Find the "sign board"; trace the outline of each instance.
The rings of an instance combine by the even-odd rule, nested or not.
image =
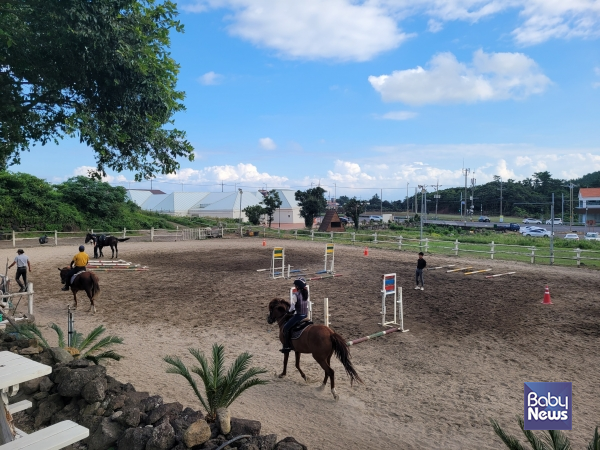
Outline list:
[[[588,220],[586,221],[588,222],[586,222],[588,226],[595,226],[595,220],[590,220],[592,219]]]

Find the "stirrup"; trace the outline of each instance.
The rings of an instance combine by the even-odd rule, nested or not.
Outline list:
[[[69,291],[70,289],[71,288],[66,286],[62,288],[61,287],[61,291]]]

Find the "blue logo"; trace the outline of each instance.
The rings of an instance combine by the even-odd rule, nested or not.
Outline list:
[[[572,430],[572,382],[528,382],[524,384],[524,430]]]

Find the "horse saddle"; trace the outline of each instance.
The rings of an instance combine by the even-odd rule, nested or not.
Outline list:
[[[292,328],[291,333],[291,339],[294,340],[299,338],[302,334],[309,326],[313,325],[313,322],[307,319],[304,319]]]
[[[78,275],[85,272],[85,271],[82,270],[82,271],[75,273],[71,278],[71,282],[69,283],[73,284],[75,280]]]

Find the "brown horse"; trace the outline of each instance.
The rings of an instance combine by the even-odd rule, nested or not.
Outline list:
[[[84,272],[79,273],[71,285],[71,289],[74,297],[74,308],[77,309],[77,299],[76,295],[78,291],[85,291],[91,303],[90,309],[95,315],[96,311],[94,301],[95,297],[99,294],[100,290],[98,277],[92,272]],[[62,284],[66,283],[68,274],[70,270],[69,266],[63,268],[59,268]]]
[[[328,327],[323,325],[309,325],[299,338],[292,341],[292,345],[295,352],[296,367],[305,381],[308,380],[300,368],[300,354],[305,353],[310,353],[323,369],[325,373],[323,383],[318,389],[323,391],[329,377],[331,380],[331,392],[336,401],[339,397],[335,390],[334,370],[330,366],[331,357],[334,352],[346,370],[352,384],[354,380],[363,383],[351,363],[349,350],[343,338]],[[280,341],[284,344],[283,327],[289,318],[288,312],[290,305],[286,300],[275,298],[269,304],[269,314],[267,319],[270,324],[277,322],[280,330],[279,337]],[[286,375],[289,352],[284,354],[283,372],[279,375],[279,379]]]

